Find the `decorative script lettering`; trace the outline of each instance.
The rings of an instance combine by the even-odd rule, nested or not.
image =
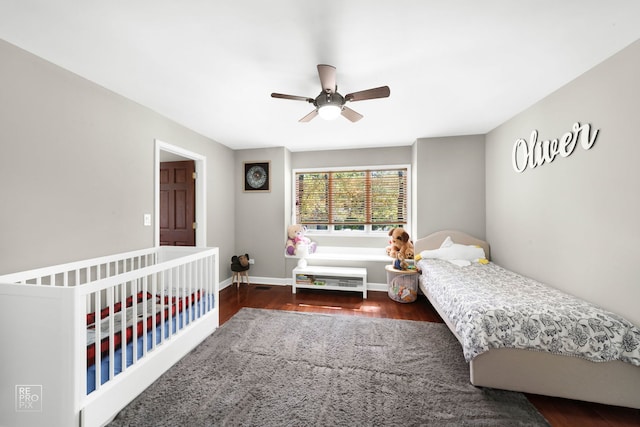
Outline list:
[[[532,130],[529,142],[522,138],[517,139],[513,147],[512,158],[512,164],[515,171],[521,173],[528,167],[532,169],[546,163],[550,163],[559,155],[563,157],[567,157],[573,153],[579,141],[583,149],[588,150],[595,144],[599,132],[599,128],[592,131],[590,124],[581,124],[577,122],[572,125],[572,130],[563,134],[561,138],[557,139],[538,141],[538,130]]]

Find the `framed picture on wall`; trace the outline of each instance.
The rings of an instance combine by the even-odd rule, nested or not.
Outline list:
[[[270,192],[270,161],[262,161],[260,162],[244,162],[244,169],[243,167],[244,174],[243,183],[245,192]]]

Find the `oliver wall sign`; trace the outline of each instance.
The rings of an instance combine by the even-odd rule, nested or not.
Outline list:
[[[595,143],[600,129],[591,130],[591,124],[581,124],[577,122],[573,124],[571,130],[564,133],[559,139],[546,140],[538,141],[538,130],[533,130],[529,141],[522,138],[516,140],[513,147],[512,156],[512,164],[515,171],[521,173],[528,168],[532,169],[543,164],[552,162],[557,156],[566,157],[570,156],[574,151],[579,142],[583,149],[590,150]]]

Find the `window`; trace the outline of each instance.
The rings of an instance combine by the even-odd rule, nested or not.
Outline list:
[[[338,231],[351,230],[369,232],[383,232],[398,226],[405,226],[408,222],[408,167],[397,167],[380,169],[371,168],[367,169],[295,171],[294,175],[295,181],[295,209],[296,223],[306,225],[309,230]]]

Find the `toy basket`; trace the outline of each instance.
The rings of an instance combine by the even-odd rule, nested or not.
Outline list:
[[[402,303],[408,303],[413,302],[417,299],[419,275],[414,271],[408,271],[396,270],[392,268],[387,268],[388,296],[393,300]]]

